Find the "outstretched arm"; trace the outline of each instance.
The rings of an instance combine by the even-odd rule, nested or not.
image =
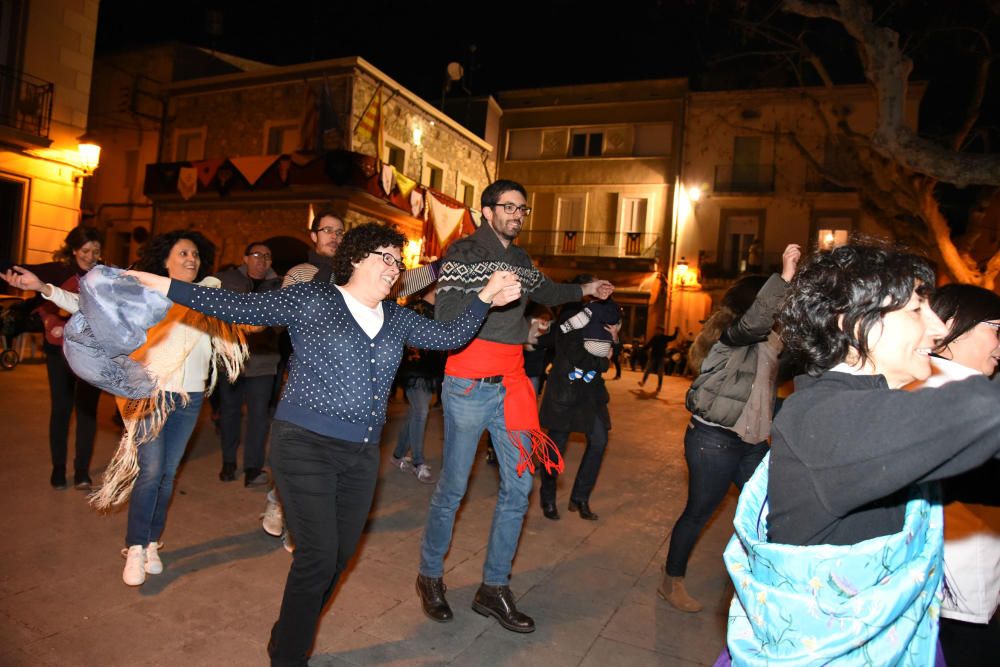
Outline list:
[[[293,286],[286,289],[262,292],[239,293],[219,288],[209,288],[140,271],[127,271],[123,274],[136,278],[143,286],[165,295],[174,302],[226,322],[252,325],[285,326],[296,322],[302,306],[300,294],[309,287]]]
[[[502,306],[517,300],[521,295],[520,283],[512,272],[498,271],[491,275],[489,282],[469,302],[465,309],[455,317],[447,320],[430,320],[409,311],[407,317],[413,318],[414,326],[407,337],[406,344],[415,348],[442,350],[456,349],[465,345],[476,335],[491,306]]]

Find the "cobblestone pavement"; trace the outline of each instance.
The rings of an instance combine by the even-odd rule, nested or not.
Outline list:
[[[516,635],[470,610],[471,600],[480,578],[497,486],[497,472],[478,457],[447,560],[445,578],[456,619],[439,625],[422,616],[414,586],[423,521],[433,487],[391,467],[389,458],[405,403],[390,403],[391,424],[385,428],[379,488],[359,554],[337,590],[319,628],[311,665],[508,665],[583,666],[710,665],[723,646],[727,607],[731,591],[719,556],[730,534],[736,494],[732,492],[696,548],[689,570],[688,589],[706,605],[699,615],[677,612],[655,596],[670,530],[685,501],[686,479],[682,441],[687,414],[683,407],[684,378],[667,378],[658,396],[637,386],[639,374],[625,371],[620,381],[609,381],[614,429],[591,505],[601,520],[586,522],[564,509],[584,442],[575,435],[566,458],[568,474],[558,487],[562,521],[544,520],[534,492],[514,566],[512,584],[520,608],[534,617],[539,628],[531,635]],[[36,362],[0,374],[0,488],[5,489],[0,522],[0,665],[265,665],[265,640],[277,613],[290,556],[259,526],[265,491],[219,481],[219,445],[206,409],[179,474],[163,540],[164,572],[133,589],[121,582],[124,512],[103,516],[90,510],[81,491],[50,489],[47,437],[48,399],[44,365]],[[111,397],[102,396],[92,477],[97,481],[118,440]],[[433,409],[429,420],[426,451],[435,474],[441,458],[441,409]]]

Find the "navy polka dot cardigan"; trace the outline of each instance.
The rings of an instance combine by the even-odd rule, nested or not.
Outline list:
[[[210,289],[177,280],[171,281],[168,296],[174,302],[225,321],[245,324],[287,327],[293,344],[288,381],[273,418],[288,421],[319,434],[351,442],[378,444],[386,414],[389,391],[402,357],[404,346],[446,351],[464,346],[478,331],[491,305],[474,298],[464,312],[451,321],[430,320],[391,301],[383,301],[384,324],[374,339],[368,337],[351,315],[339,290],[332,284],[312,282],[298,284],[276,291],[256,293],[237,293],[222,289]]]

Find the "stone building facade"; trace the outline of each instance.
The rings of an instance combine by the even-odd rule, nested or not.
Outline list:
[[[564,281],[586,272],[615,282],[615,298],[624,309],[623,338],[647,338],[665,320],[666,308],[665,276],[668,271],[674,201],[674,186],[679,173],[687,82],[683,78],[573,86],[502,92],[497,97],[502,110],[500,175],[525,184],[533,211],[519,239],[547,274]]]
[[[681,265],[688,272],[684,278],[673,272],[671,323],[693,329],[729,284],[744,272],[769,272],[780,268],[782,251],[790,243],[799,243],[805,252],[846,242],[853,232],[885,237],[888,232],[862,210],[856,193],[825,180],[803,155],[792,137],[823,166],[836,169],[838,162],[837,145],[827,134],[827,123],[837,126],[833,111],[844,116],[854,131],[866,134],[874,129],[876,106],[869,86],[857,85],[821,89],[773,89],[690,93],[685,123],[683,162],[677,212],[677,240],[673,266]],[[915,128],[924,85],[911,86],[907,109],[910,126]]]
[[[23,0],[5,3],[0,15],[0,187],[0,257],[23,263],[50,262],[53,251],[60,247],[68,231],[81,222],[81,184],[90,171],[78,147],[87,126],[92,67],[99,2],[95,0]]]
[[[399,200],[376,188],[379,178],[374,139],[360,128],[360,119],[380,95],[383,132],[381,159],[396,165],[400,174],[434,190],[440,196],[474,204],[495,168],[490,145],[359,57],[284,67],[276,67],[172,83],[165,87],[166,110],[158,161],[148,167],[145,194],[153,201],[153,233],[195,226],[220,247],[218,264],[240,263],[246,242],[265,239],[273,246],[276,267],[282,269],[303,259],[308,242],[307,226],[311,209],[332,208],[343,216],[348,226],[371,219],[395,223],[412,241],[422,238],[428,229],[424,216],[402,208]],[[194,192],[181,193],[177,187],[150,182],[150,172],[176,178],[173,166],[218,169],[213,178],[200,179]],[[218,181],[222,173],[228,173],[225,188]]]

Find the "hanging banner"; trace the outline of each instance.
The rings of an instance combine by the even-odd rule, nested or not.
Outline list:
[[[413,217],[420,218],[425,206],[424,199],[424,194],[420,188],[414,188],[410,195],[410,204]]]
[[[188,200],[196,194],[198,181],[198,170],[193,167],[180,167],[177,184],[177,188],[183,199]]]
[[[237,157],[228,159],[238,171],[247,181],[252,186],[256,183],[264,172],[273,165],[279,156],[272,155],[270,156],[259,156]]]
[[[465,207],[454,208],[441,201],[435,192],[428,190],[426,197],[430,215],[434,225],[434,229],[443,249],[460,230],[463,219],[466,213]]]
[[[395,175],[395,170],[393,166],[388,164],[383,164],[381,168],[380,181],[382,188],[386,195],[390,195],[396,182]]]
[[[198,182],[206,189],[215,177],[217,171],[226,159],[222,159],[215,159],[196,161],[192,162],[192,166],[197,170]]]
[[[405,199],[409,198],[411,192],[417,184],[416,180],[411,179],[400,172],[393,167],[396,184],[399,189],[400,193]]]

